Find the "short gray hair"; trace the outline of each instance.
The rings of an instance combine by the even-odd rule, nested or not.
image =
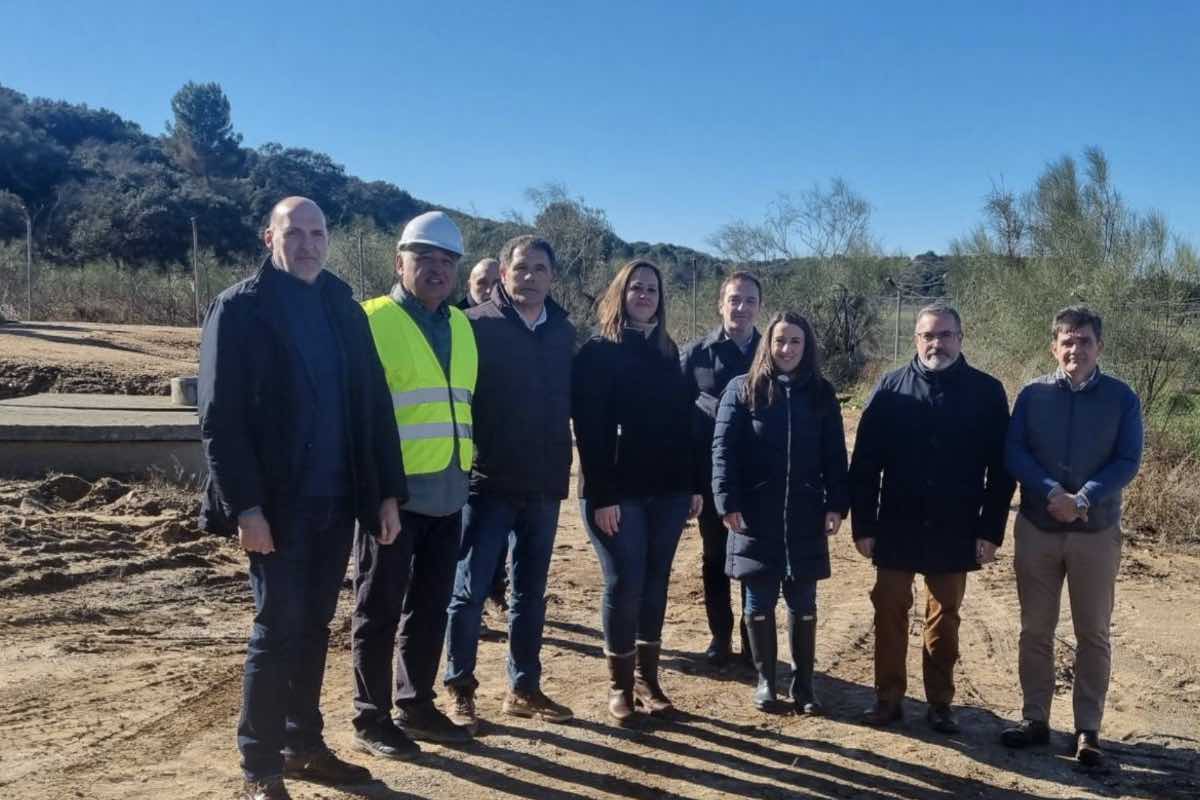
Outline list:
[[[948,304],[941,302],[935,302],[922,307],[917,313],[915,320],[918,321],[924,316],[928,315],[935,316],[949,316],[954,319],[959,331],[962,332],[962,321],[961,316],[957,310]]]

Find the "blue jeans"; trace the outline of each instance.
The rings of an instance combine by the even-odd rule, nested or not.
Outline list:
[[[743,579],[745,602],[744,614],[748,615],[773,614],[781,592],[790,612],[801,617],[814,615],[816,611],[817,582],[808,580],[783,579],[779,577],[766,576]]]
[[[599,559],[605,583],[602,612],[602,622],[606,654],[624,655],[634,652],[636,642],[660,642],[666,607],[671,566],[690,506],[690,494],[672,494],[620,501],[620,524],[616,534],[610,537],[595,526],[594,514],[596,507],[587,499],[581,500],[581,513],[590,539]]]
[[[523,692],[533,692],[540,688],[541,666],[539,658],[545,617],[545,593],[561,501],[557,498],[540,495],[521,497],[472,494],[464,510],[462,543],[448,612],[446,685],[473,687],[478,685],[474,675],[484,602],[491,593],[495,582],[496,567],[511,546],[511,599],[509,607],[509,651],[507,668],[510,687]]]
[[[249,554],[249,580],[256,609],[245,663],[242,708],[236,736],[247,780],[262,780],[283,774],[283,753],[298,754],[323,750],[323,721],[319,705],[329,639],[329,627],[345,575],[354,532],[354,518],[347,500],[322,498],[305,500],[284,514],[269,518],[276,550],[273,554]]]

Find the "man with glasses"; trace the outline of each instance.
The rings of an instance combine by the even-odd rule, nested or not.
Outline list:
[[[1003,539],[1014,482],[1004,468],[1004,445],[1009,416],[1005,391],[998,380],[968,365],[961,351],[963,335],[959,313],[949,306],[930,305],[918,311],[914,339],[917,353],[909,364],[883,376],[866,405],[858,429],[850,471],[852,498],[852,530],[856,548],[878,568],[870,595],[874,608],[876,702],[863,718],[869,724],[882,727],[902,718],[901,704],[907,687],[906,658],[914,576],[924,574],[927,596],[924,618],[923,674],[930,727],[941,733],[955,733],[959,727],[951,706],[954,695],[953,668],[958,659],[959,612],[966,587],[966,573],[992,561]]]

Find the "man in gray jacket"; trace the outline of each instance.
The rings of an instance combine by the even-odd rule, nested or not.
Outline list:
[[[1055,685],[1053,648],[1063,580],[1067,581],[1077,645],[1073,694],[1076,758],[1087,767],[1104,763],[1098,737],[1111,670],[1110,626],[1121,545],[1121,493],[1138,471],[1144,439],[1139,399],[1127,384],[1100,371],[1098,360],[1103,350],[1101,317],[1084,306],[1061,309],[1053,320],[1051,350],[1059,366],[1054,373],[1035,379],[1022,390],[1015,404],[1006,442],[1006,466],[1021,485],[1020,513],[1015,524],[1015,567],[1021,611],[1019,674],[1024,700],[1023,721],[1003,731],[1002,740],[1009,748],[1048,743],[1050,707]]]

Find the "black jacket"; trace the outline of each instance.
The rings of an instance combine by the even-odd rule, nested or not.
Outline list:
[[[722,395],[726,387],[734,377],[747,373],[761,337],[757,330],[753,331],[749,354],[743,353],[736,343],[725,336],[722,326],[718,327],[708,334],[688,344],[681,353],[681,362],[691,402],[692,434],[695,451],[702,471],[704,489],[708,491],[711,481],[711,456],[715,422]]]
[[[209,470],[200,511],[200,526],[208,532],[234,533],[238,513],[260,505],[278,533],[281,516],[293,506],[306,454],[311,448],[305,434],[317,424],[312,386],[289,353],[293,343],[284,319],[278,282],[287,278],[267,259],[255,275],[226,289],[213,301],[206,316],[201,339],[198,396],[201,435]],[[394,496],[402,504],[408,496],[390,395],[365,315],[345,283],[329,274],[322,291],[341,355],[345,412],[354,508],[359,523],[366,531],[377,531],[380,500]]]
[[[468,310],[479,354],[479,369],[472,408],[475,461],[472,476],[472,492],[521,495],[542,494],[563,499],[568,495],[572,448],[570,428],[571,367],[575,341],[575,329],[564,310],[550,299],[546,299],[546,320],[531,332],[501,287],[495,290],[491,299]]]
[[[845,515],[849,507],[846,448],[840,407],[832,386],[823,379],[816,385],[800,384],[784,389],[784,399],[751,411],[742,395],[747,378],[741,375],[730,382],[721,399],[712,447],[712,490],[718,514],[741,513],[747,529],[742,532],[730,531],[727,541],[726,573],[733,578],[772,576],[809,580],[828,578],[831,573],[824,514],[829,510]]]
[[[579,494],[599,507],[617,504],[623,499],[679,493],[700,494],[700,481],[692,455],[689,398],[678,359],[664,357],[643,335],[628,331],[621,343],[595,336],[581,347],[572,368],[572,416],[581,469]]]
[[[977,537],[1001,545],[1015,483],[1004,467],[1004,444],[1009,418],[1006,393],[998,380],[968,365],[962,356],[941,373],[928,370],[915,358],[906,366],[884,375],[861,414],[851,466],[852,522],[854,539],[875,537],[874,563],[881,568],[927,573],[961,572],[978,568],[975,551]]]

